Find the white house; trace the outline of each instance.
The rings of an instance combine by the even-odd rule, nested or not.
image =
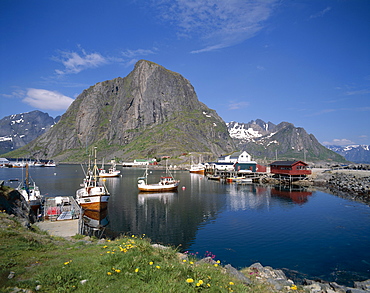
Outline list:
[[[221,163],[223,162],[228,163],[234,163],[238,162],[239,163],[243,163],[252,161],[251,157],[252,156],[245,151],[241,151],[243,152],[235,152],[230,155],[224,156],[219,157],[218,162]]]

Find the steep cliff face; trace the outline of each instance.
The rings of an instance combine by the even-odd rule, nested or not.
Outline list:
[[[162,154],[173,155],[183,152],[199,151],[204,152],[212,152],[217,155],[234,150],[234,143],[228,134],[226,124],[215,112],[199,101],[191,83],[179,74],[168,70],[157,64],[142,59],[136,64],[134,69],[127,77],[101,82],[83,91],[76,99],[54,127],[28,146],[27,150],[31,155],[43,158],[55,158],[63,160],[73,160],[83,153],[87,146],[96,145],[103,154],[125,158]]]

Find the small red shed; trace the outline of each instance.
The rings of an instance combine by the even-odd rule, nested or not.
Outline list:
[[[310,175],[312,172],[306,168],[309,165],[302,161],[276,161],[270,164],[270,172],[274,174],[295,176]]]

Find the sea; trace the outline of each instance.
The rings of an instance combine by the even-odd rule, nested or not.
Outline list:
[[[171,171],[173,176],[181,181],[177,192],[161,193],[140,193],[137,188],[137,178],[143,176],[145,169],[122,167],[118,166],[122,177],[106,179],[105,183],[111,195],[108,207],[108,216],[109,222],[105,229],[115,236],[122,234],[144,236],[153,242],[167,245],[200,258],[210,256],[224,265],[229,264],[240,270],[257,262],[275,269],[281,269],[292,279],[319,279],[349,286],[353,286],[353,281],[362,281],[370,278],[370,207],[363,203],[344,198],[318,190],[304,189],[295,189],[278,186],[251,184],[228,184],[218,181],[208,180],[205,176],[177,170]],[[84,177],[83,165],[59,165],[55,167],[34,167],[29,170],[30,175],[45,196],[74,196]],[[25,177],[25,170],[20,168],[0,168],[0,180],[4,180],[6,185],[15,186]],[[149,170],[148,182],[155,183],[164,175],[165,170]]]

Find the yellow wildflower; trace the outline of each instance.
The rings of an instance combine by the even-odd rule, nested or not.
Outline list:
[[[139,268],[136,268],[135,271],[136,273],[139,272]]]
[[[195,281],[191,278],[189,278],[185,281],[188,283],[192,283]]]
[[[198,283],[201,285],[204,283],[203,280],[199,280]]]
[[[160,269],[160,266],[157,265],[156,268],[159,269]]]
[[[215,267],[219,267],[218,266],[217,262],[216,264],[214,264]]]
[[[185,259],[183,260],[184,264],[187,260]]]
[[[149,261],[149,265],[153,265],[153,264],[152,260],[150,263]]]
[[[188,263],[193,264],[195,263],[191,261]]]
[[[294,286],[291,286],[292,291],[293,290],[297,290],[298,289],[296,285],[292,285]]]
[[[229,282],[229,285],[234,285],[234,283],[233,282]]]
[[[107,272],[107,275],[111,275],[112,273],[111,272]]]

